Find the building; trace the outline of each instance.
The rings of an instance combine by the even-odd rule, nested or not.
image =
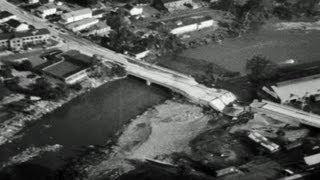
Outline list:
[[[45,29],[36,29],[38,30],[33,30],[22,32],[15,32],[3,34],[0,34],[0,48],[3,50],[7,49],[18,50],[22,49],[24,46],[33,45],[37,45],[41,44],[46,43],[49,37],[50,37],[50,33],[49,30]]]
[[[66,56],[64,58],[57,62],[53,63],[41,68],[42,71],[46,74],[62,81],[68,84],[73,84],[82,80],[86,77],[87,77],[87,70],[90,66],[90,64],[80,60]]]
[[[9,48],[9,38],[13,37],[10,35],[1,33],[0,36],[0,49],[1,51],[6,50]]]
[[[0,14],[0,24],[8,21],[12,19],[17,19],[16,15],[13,14],[7,11],[1,11]]]
[[[56,14],[57,10],[56,6],[52,4],[49,4],[41,6],[36,10],[38,11],[36,11],[38,15],[42,18],[46,18],[44,17],[51,15]]]
[[[21,22],[15,19],[11,19],[6,22],[4,23],[6,24],[9,31],[20,32],[24,31],[28,31],[29,29],[29,25],[25,23],[21,23]]]
[[[218,25],[217,21],[214,21],[211,17],[203,16],[192,16],[194,17],[189,17],[178,20],[172,21],[167,23],[167,24],[171,29],[170,33],[177,35],[181,35],[182,34],[199,30],[206,28],[212,27],[216,29],[217,27],[218,29]]]
[[[102,18],[105,14],[106,13],[105,10],[101,9],[97,9],[99,10],[92,11],[92,17],[95,18]]]
[[[92,10],[88,8],[84,8],[86,9],[83,9],[66,13],[61,16],[62,20],[62,23],[66,23],[65,24],[81,20],[87,18],[92,18]]]
[[[111,30],[111,27],[106,24],[106,22],[103,22],[99,21],[98,23],[87,29],[89,30],[83,34],[86,35],[94,35],[101,36],[108,35]]]
[[[124,6],[124,10],[129,14],[132,16],[142,15],[143,11],[143,7],[141,6],[135,6],[128,4]]]
[[[306,156],[305,155],[304,160],[306,164],[310,166],[315,165],[320,163],[320,153],[317,153],[312,155]]]
[[[295,124],[300,123],[311,126],[315,127],[320,128],[320,116],[312,113],[307,112],[288,106],[264,100],[261,102],[255,100],[254,102],[250,104],[251,111],[255,112],[256,113],[265,114],[265,115],[277,120],[284,122],[291,123]]]
[[[316,75],[309,76],[296,79],[279,82],[272,86],[271,87],[271,88],[276,94],[281,101],[281,102],[285,102],[296,99],[299,99],[307,96],[320,94],[320,74],[316,74]]]
[[[186,4],[192,4],[193,0],[163,0],[161,1],[165,4],[164,5],[167,9],[178,8],[184,6]]]
[[[280,147],[280,146],[272,142],[268,139],[260,134],[261,133],[255,132],[250,132],[248,136],[251,140],[259,144],[265,148],[268,149],[269,152],[272,153],[279,151]]]
[[[146,57],[150,52],[150,50],[142,48],[135,48],[133,49],[128,52],[128,54],[132,56],[136,59],[141,59]]]
[[[39,0],[28,0],[29,5],[30,4],[34,4],[39,3]]]
[[[66,26],[66,28],[72,30],[73,32],[77,32],[91,27],[99,22],[99,20],[94,18],[88,18],[84,19],[70,23]]]

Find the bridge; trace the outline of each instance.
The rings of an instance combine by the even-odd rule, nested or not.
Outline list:
[[[130,58],[128,58],[125,64],[127,72],[131,75],[143,79],[145,79],[148,85],[154,83],[168,88],[184,96],[193,102],[202,105],[211,107],[218,111],[223,112],[226,106],[236,100],[236,96],[230,92],[222,89],[209,88],[196,82],[194,78],[178,72],[158,66],[147,63]]]
[[[79,51],[82,53],[90,56],[97,55],[101,56],[103,60],[117,62],[123,64],[129,74],[146,80],[148,84],[154,83],[168,88],[175,92],[180,93],[192,101],[201,105],[209,106],[222,113],[226,106],[236,100],[235,95],[228,91],[220,89],[208,88],[196,82],[192,77],[161,67],[143,62],[107,49],[85,39],[69,33],[63,33],[53,24],[43,20],[27,12],[4,0],[0,0],[0,6],[2,10],[6,10],[16,15],[21,20],[33,25],[37,28],[45,28],[49,30],[51,34],[64,40],[66,43],[61,46],[61,50],[67,50],[74,49]]]
[[[301,123],[306,125],[311,126],[318,128],[320,128],[320,117],[319,115],[303,111],[296,108],[291,107],[287,105],[280,104],[265,100],[263,100],[260,102],[256,100],[250,105],[251,110],[256,113],[264,114],[275,119],[289,124],[296,125]]]

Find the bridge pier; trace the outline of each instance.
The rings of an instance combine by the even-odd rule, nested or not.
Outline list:
[[[149,87],[151,85],[151,81],[147,80],[146,79],[146,83]]]

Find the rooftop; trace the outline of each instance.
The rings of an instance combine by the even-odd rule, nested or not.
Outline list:
[[[37,10],[40,11],[42,11],[50,9],[56,9],[57,7],[53,4],[48,4],[40,6]]]
[[[1,33],[0,36],[0,40],[9,40],[9,39],[25,37],[32,36],[41,35],[50,34],[49,30],[45,29],[38,29],[36,30],[32,30],[24,32],[5,33]]]
[[[26,37],[30,36],[43,35],[50,34],[50,31],[47,29],[43,28],[41,29],[31,30],[24,32],[18,32],[14,33],[14,37],[17,38]]]
[[[201,22],[209,20],[212,20],[212,18],[208,16],[190,16],[192,17],[176,18],[175,18],[165,22],[168,25],[172,28],[174,28],[188,25]]]
[[[73,22],[67,25],[67,29],[68,28],[70,29],[75,28],[79,26],[88,24],[93,23],[98,23],[99,21],[98,19],[92,18],[85,18],[87,19],[78,20],[80,21]]]
[[[14,28],[16,28],[22,24],[20,21],[13,19],[11,19],[5,23]]]
[[[71,62],[67,61],[61,61],[57,63],[43,69],[43,71],[44,71],[58,77],[66,78],[71,75],[84,69],[86,69],[86,67],[82,66],[80,66]]]
[[[0,19],[3,19],[8,17],[13,16],[13,14],[7,11],[1,11],[0,14]]]
[[[105,10],[101,9],[99,9],[92,12],[93,17],[94,16],[98,15],[106,13],[105,12]]]
[[[82,9],[78,10],[63,14],[62,17],[65,18],[70,18],[72,17],[81,15],[86,14],[92,13],[92,10],[89,8],[84,8],[86,9]]]

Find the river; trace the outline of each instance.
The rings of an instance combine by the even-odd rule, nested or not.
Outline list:
[[[171,93],[166,89],[153,85],[147,87],[144,81],[129,77],[129,78],[108,83],[90,92],[75,99],[56,111],[46,116],[23,132],[23,136],[15,141],[0,148],[0,163],[32,146],[37,147],[56,144],[60,144],[64,147],[57,153],[46,153],[40,157],[35,158],[31,163],[52,169],[58,168],[65,163],[65,159],[77,156],[79,150],[90,145],[103,145],[131,119],[142,113],[147,109],[169,98]],[[247,59],[257,54],[261,54],[276,62],[281,62],[287,59],[295,59],[299,62],[314,61],[319,60],[320,56],[320,52],[318,49],[320,45],[320,32],[316,31],[305,32],[299,31],[276,31],[267,28],[253,34],[248,34],[236,39],[227,39],[220,45],[216,44],[212,44],[184,51],[180,56],[189,58],[202,59],[208,62],[212,62],[229,70],[236,71],[244,73],[245,64]],[[184,69],[188,68],[192,71],[192,64],[187,67],[185,63],[180,59],[173,68],[168,62],[167,67],[185,72]],[[169,59],[170,63],[175,59]]]
[[[65,162],[65,160],[76,156],[80,150],[91,145],[103,145],[131,119],[142,113],[151,107],[162,102],[170,97],[171,93],[166,89],[155,85],[147,86],[145,81],[131,77],[108,83],[96,89],[73,100],[54,112],[46,116],[24,131],[22,138],[15,140],[15,141],[0,148],[0,162],[5,161],[9,158],[21,152],[30,146],[39,147],[48,145],[59,144],[64,147],[57,153],[46,153],[41,156],[34,159],[32,163],[43,166],[47,168],[54,169],[61,167]]]

